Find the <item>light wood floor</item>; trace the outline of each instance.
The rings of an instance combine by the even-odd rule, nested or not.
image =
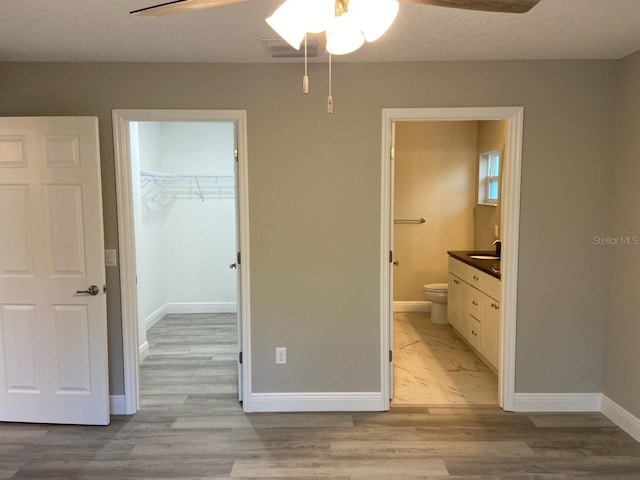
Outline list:
[[[395,408],[387,413],[243,414],[236,399],[234,319],[227,315],[166,317],[150,331],[151,354],[142,366],[142,409],[137,415],[112,417],[111,426],[101,427],[0,424],[0,479],[121,480],[131,479],[236,480],[260,479],[317,480],[421,480],[458,479],[479,480],[640,479],[640,445],[599,414],[509,414],[492,407]]]

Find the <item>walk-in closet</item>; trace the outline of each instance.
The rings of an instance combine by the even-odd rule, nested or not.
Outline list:
[[[140,395],[142,408],[150,408],[161,399],[165,403],[168,395],[177,404],[184,404],[191,396],[219,394],[237,398],[237,374],[236,369],[238,328],[236,311],[237,281],[235,265],[236,253],[236,204],[234,168],[235,124],[230,122],[136,122],[131,125],[130,138],[133,179],[137,282],[138,330],[140,357]]]

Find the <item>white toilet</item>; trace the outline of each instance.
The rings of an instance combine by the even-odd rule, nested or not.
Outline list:
[[[422,287],[424,297],[431,302],[431,323],[446,324],[447,322],[447,309],[448,287],[448,283],[438,283],[434,284],[427,284]]]

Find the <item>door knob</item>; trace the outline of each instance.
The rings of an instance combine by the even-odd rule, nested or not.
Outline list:
[[[94,296],[98,295],[99,291],[99,287],[95,285],[91,285],[88,289],[83,291],[78,290],[77,289],[76,294],[88,294],[92,296]]]
[[[229,268],[235,269],[237,268],[237,264],[235,263],[233,263],[229,265]]]

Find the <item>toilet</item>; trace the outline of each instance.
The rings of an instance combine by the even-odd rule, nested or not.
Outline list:
[[[431,302],[431,322],[439,324],[447,324],[447,309],[448,287],[448,283],[437,283],[435,284],[427,284],[422,287],[424,297]]]

